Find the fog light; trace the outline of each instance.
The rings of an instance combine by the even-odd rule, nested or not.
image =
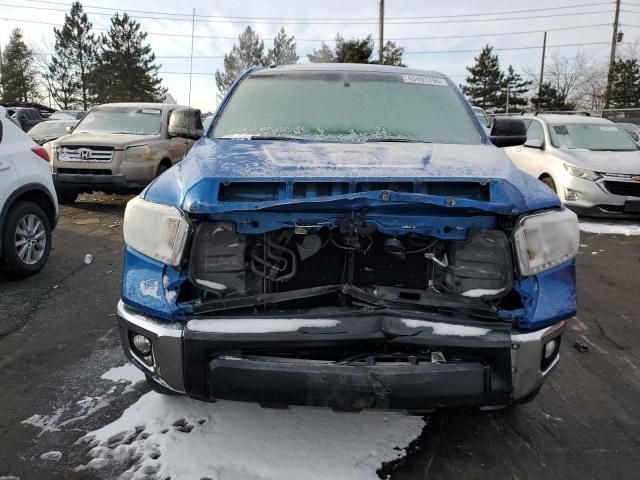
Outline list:
[[[555,339],[548,341],[544,346],[544,359],[547,360],[551,359],[555,353],[557,345],[557,343]]]
[[[144,356],[150,355],[152,346],[149,339],[142,335],[134,335],[132,338],[132,342],[134,347],[138,352]]]
[[[567,188],[565,188],[565,200],[570,201],[578,201],[580,198],[579,194],[577,191]]]

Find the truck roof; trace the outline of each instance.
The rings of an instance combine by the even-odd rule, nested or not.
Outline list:
[[[275,71],[282,72],[322,71],[341,72],[363,72],[390,73],[410,75],[424,75],[442,78],[448,78],[444,74],[434,71],[387,65],[346,63],[310,63],[308,64],[296,64],[286,65],[264,68],[254,71],[251,75],[269,74]]]

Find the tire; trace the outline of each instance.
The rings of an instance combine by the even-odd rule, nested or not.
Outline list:
[[[543,183],[555,193],[557,193],[557,189],[556,188],[555,183],[551,177],[547,176],[540,178],[540,180]]]
[[[15,278],[23,278],[33,275],[41,270],[45,264],[49,256],[51,248],[51,234],[52,230],[50,221],[46,214],[41,207],[34,203],[26,201],[17,201],[11,207],[7,214],[2,231],[2,248],[1,255],[4,263],[10,275]]]
[[[161,163],[158,167],[156,177],[158,177],[168,170],[169,169],[171,165],[167,165],[166,163]]]
[[[75,203],[79,195],[79,194],[75,192],[63,191],[57,193],[58,201],[60,204],[64,204],[66,205]]]
[[[146,375],[146,379],[147,383],[153,391],[157,393],[162,395],[173,396],[179,395],[179,394],[158,383],[150,376]]]

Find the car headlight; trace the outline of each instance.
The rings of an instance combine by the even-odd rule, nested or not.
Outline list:
[[[598,180],[600,177],[600,175],[593,171],[586,169],[579,168],[568,164],[564,162],[564,168],[570,175],[587,180],[594,181]]]
[[[576,214],[567,209],[559,211],[552,211],[523,217],[513,233],[513,237],[519,271],[521,275],[526,276],[533,275],[563,263],[575,257],[579,247],[579,233],[578,220]]]
[[[145,161],[152,160],[151,151],[148,145],[144,145],[140,146],[136,146],[125,148],[125,153],[124,160],[128,162],[131,161],[135,162],[138,161]]]
[[[127,245],[143,254],[168,265],[179,266],[181,261],[190,229],[189,221],[182,211],[174,207],[150,202],[138,197],[128,202],[125,212],[123,225],[124,239]]]

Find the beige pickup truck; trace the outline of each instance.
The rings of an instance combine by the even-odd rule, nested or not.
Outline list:
[[[125,193],[139,191],[170,167],[184,158],[196,139],[203,134],[199,110],[173,104],[139,103],[114,103],[96,106],[82,119],[70,133],[46,145],[52,159],[52,171],[54,183],[60,202],[72,204],[80,193],[99,191],[107,193]]]

